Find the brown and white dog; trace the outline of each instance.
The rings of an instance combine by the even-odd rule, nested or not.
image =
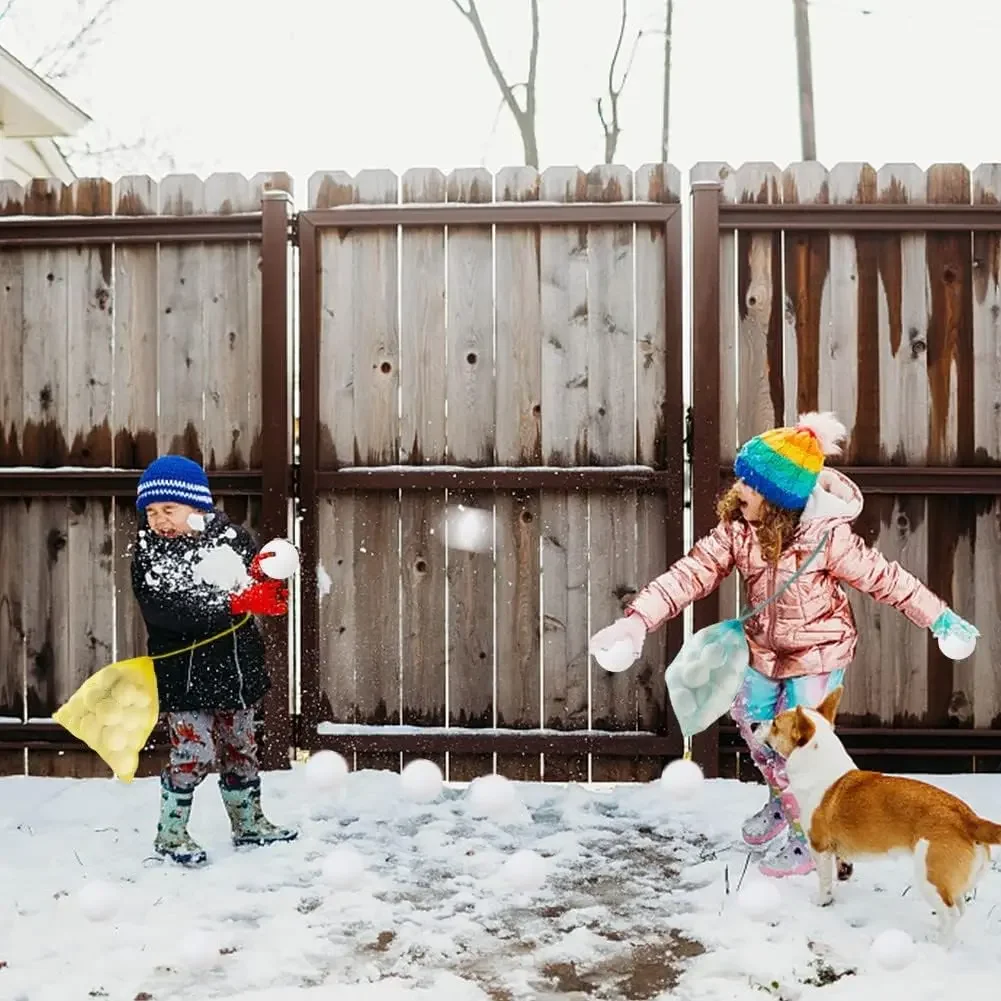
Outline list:
[[[962,800],[928,783],[858,769],[832,727],[844,688],[837,688],[814,711],[800,707],[783,712],[755,733],[785,759],[790,791],[799,803],[801,822],[814,856],[820,884],[818,902],[823,907],[833,902],[835,861],[907,853],[914,857],[916,884],[938,915],[940,942],[951,945],[956,924],[965,910],[966,894],[973,889],[990,862],[990,846],[1001,844],[1001,826],[977,816]]]

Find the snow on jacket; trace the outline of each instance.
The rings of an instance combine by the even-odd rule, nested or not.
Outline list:
[[[248,568],[259,547],[246,529],[232,524],[223,512],[215,512],[206,518],[206,529],[197,535],[168,538],[155,534],[142,517],[132,556],[132,587],[148,630],[148,653],[152,656],[178,650],[223,631],[243,619],[229,611],[229,585],[220,580],[218,571],[208,572],[208,566],[218,566],[220,556],[239,572],[239,563]],[[154,661],[161,712],[236,710],[257,704],[269,688],[263,639],[254,618],[235,631],[196,650]],[[228,546],[229,553],[218,552]]]
[[[770,597],[797,571],[828,532],[824,546],[802,574],[776,601],[744,623],[753,668],[770,677],[781,678],[824,673],[848,666],[855,655],[858,633],[843,583],[899,611],[920,628],[928,628],[947,605],[909,572],[864,543],[851,526],[863,508],[862,493],[852,481],[833,468],[824,469],[802,515],[794,537],[782,553],[777,566],[765,561],[753,527],[741,519],[721,523],[693,546],[692,550],[639,593],[630,606],[651,631],[682,612],[686,606],[711,594],[736,567],[745,582],[749,606],[757,606]]]

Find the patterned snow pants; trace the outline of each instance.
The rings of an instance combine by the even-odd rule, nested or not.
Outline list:
[[[166,714],[171,742],[170,761],[164,773],[170,786],[178,791],[191,791],[202,782],[215,765],[223,786],[243,786],[258,776],[257,744],[254,729],[254,709],[244,709],[233,711],[189,711]]]

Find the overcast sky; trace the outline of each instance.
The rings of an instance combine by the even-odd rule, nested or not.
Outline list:
[[[313,170],[422,166],[501,165],[520,162],[522,146],[508,112],[497,115],[499,96],[470,28],[448,0],[224,0],[122,0],[80,74],[60,84],[100,125],[126,140],[144,133],[170,152],[180,170],[199,172],[287,169],[301,186]],[[1001,135],[993,124],[1001,6],[988,0],[817,0],[811,5],[819,158],[829,165],[839,160],[898,161],[1001,160]],[[792,0],[676,0],[671,160],[684,169],[699,159],[772,160],[783,165],[799,157]],[[542,34],[539,71],[539,135],[543,164],[591,165],[602,160],[602,136],[593,101],[602,91],[618,23],[620,0],[542,0]],[[641,44],[622,105],[624,130],[617,160],[631,166],[659,158],[663,38],[652,33]],[[525,78],[530,0],[478,0],[500,60],[512,81]],[[23,0],[21,19],[0,33],[4,45],[29,49],[51,28],[50,7],[74,8],[78,0]],[[662,28],[664,0],[630,0],[630,28]]]

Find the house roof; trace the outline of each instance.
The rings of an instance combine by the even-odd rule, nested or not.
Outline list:
[[[55,88],[22,63],[7,50],[0,47],[0,128],[5,136],[12,138],[38,139],[73,135],[92,120]]]

